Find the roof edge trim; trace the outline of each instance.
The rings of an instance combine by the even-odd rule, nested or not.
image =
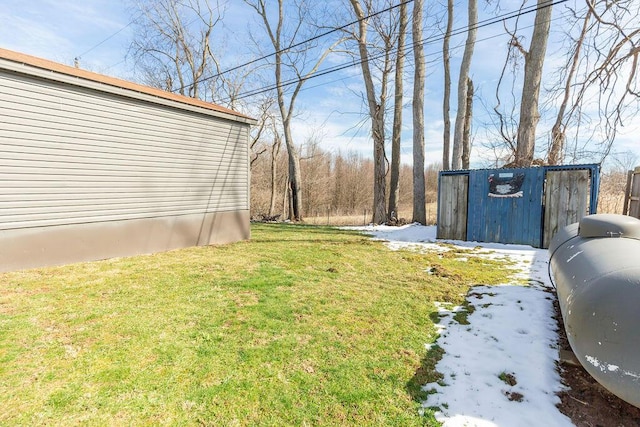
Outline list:
[[[47,79],[55,80],[104,92],[114,93],[119,95],[202,113],[249,124],[257,124],[256,120],[239,112],[205,101],[176,94],[155,88],[69,66],[44,59],[0,48],[0,67],[15,72],[33,75]]]

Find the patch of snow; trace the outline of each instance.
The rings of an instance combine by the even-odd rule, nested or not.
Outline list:
[[[600,363],[598,359],[595,357],[589,355],[585,355],[585,359],[591,364],[595,367],[598,368],[600,367]]]
[[[624,371],[623,373],[628,376],[630,376],[637,379],[640,379],[640,374],[635,373],[628,371]]]
[[[619,366],[602,362],[595,357],[589,355],[585,355],[585,359],[591,364],[598,369],[603,372],[608,371],[614,372],[619,370]],[[625,372],[623,373],[627,374],[629,373]]]
[[[476,308],[467,318],[469,325],[461,325],[453,319],[453,313],[462,309],[451,304],[434,303],[442,320],[435,326],[440,336],[436,344],[444,350],[444,355],[435,367],[444,377],[439,383],[424,384],[424,389],[432,392],[423,407],[437,407],[436,418],[446,427],[552,426],[572,426],[570,419],[559,412],[556,406],[560,401],[557,393],[563,389],[556,367],[558,348],[557,324],[553,317],[553,302],[555,295],[548,274],[548,252],[544,250],[521,245],[451,241],[445,242],[464,248],[477,248],[469,256],[506,259],[512,262],[516,278],[528,280],[529,286],[510,284],[474,287],[467,297],[468,302]],[[418,224],[410,224],[402,227],[373,226],[348,228],[364,231],[375,239],[384,240],[391,250],[444,251],[450,250],[436,240],[436,227],[425,227]],[[511,385],[499,378],[503,374],[512,376],[516,384]],[[432,344],[426,344],[428,350]]]
[[[474,287],[467,300],[477,309],[466,318],[471,325],[460,325],[450,317],[445,318],[446,341],[440,345],[446,353],[436,366],[436,370],[444,375],[444,383],[425,384],[425,390],[437,392],[430,395],[424,406],[440,408],[435,417],[446,426],[477,426],[572,425],[569,419],[558,411],[555,405],[561,402],[556,395],[562,388],[559,375],[555,368],[558,357],[556,322],[552,317],[553,307],[546,291],[540,288],[508,285]],[[510,373],[518,382],[512,387],[499,378],[502,373]]]

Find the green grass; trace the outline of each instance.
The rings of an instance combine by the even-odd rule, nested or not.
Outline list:
[[[468,318],[469,315],[475,312],[475,307],[467,301],[464,301],[461,306],[459,310],[457,311],[453,317],[453,319],[462,325],[470,325]]]
[[[394,252],[360,234],[322,227],[252,224],[252,241],[221,246],[192,248],[151,255],[0,274],[0,425],[219,425],[325,425],[392,426],[437,425],[431,413],[419,416],[420,402],[427,396],[420,386],[439,377],[433,366],[442,353],[437,347],[427,352],[424,344],[435,341],[436,301],[462,302],[471,284],[506,282],[509,272],[500,261],[465,262],[450,254]],[[435,267],[436,274],[426,274],[427,266]]]

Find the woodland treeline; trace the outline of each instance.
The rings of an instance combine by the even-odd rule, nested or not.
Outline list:
[[[301,158],[301,172],[305,179],[302,199],[305,203],[302,207],[307,217],[336,217],[345,216],[356,217],[359,223],[363,217],[370,219],[373,200],[371,186],[374,170],[373,160],[356,152],[330,153],[313,144],[303,150]],[[284,219],[282,213],[288,210],[287,156],[281,149],[272,159],[271,154],[259,157],[252,166],[251,198],[251,217],[257,220],[273,219],[278,220]],[[400,202],[398,212],[394,212],[394,218],[398,220],[410,221],[412,210],[412,166],[402,164],[400,173],[399,194]],[[440,163],[427,166],[425,173],[426,188],[425,199],[427,204],[436,202],[438,172],[441,168]]]
[[[636,0],[601,1],[589,0],[533,0],[518,2],[391,0],[233,0],[132,0],[133,36],[130,51],[139,81],[159,88],[221,104],[258,118],[251,137],[253,212],[299,221],[322,206],[345,211],[361,210],[355,206],[369,203],[373,223],[385,223],[410,203],[412,220],[425,224],[427,199],[432,195],[425,164],[439,163],[442,169],[470,168],[473,153],[483,152],[494,166],[528,167],[534,165],[603,161],[616,152],[616,139],[621,128],[637,119],[640,108],[640,89],[638,69],[640,54],[640,3]],[[352,77],[355,69],[361,83],[345,95],[359,98],[361,108],[352,125],[368,128],[372,157],[322,151],[322,140],[315,145],[300,141],[293,129],[305,124],[299,97],[316,77],[328,74]],[[425,117],[438,104],[442,154],[438,159],[425,159]],[[500,35],[504,41],[491,50],[492,75],[487,75],[476,53],[478,42]],[[225,49],[225,34],[238,25],[239,16],[246,17],[245,30],[234,32],[234,51]],[[401,164],[401,140],[411,140],[411,167]],[[437,45],[438,57],[427,60],[425,47]],[[464,41],[452,46],[453,39]]]

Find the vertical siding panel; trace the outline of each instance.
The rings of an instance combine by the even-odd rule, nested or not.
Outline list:
[[[465,240],[467,231],[466,229],[467,219],[468,176],[463,174],[455,175],[444,175],[440,174],[438,214],[437,237],[442,239]]]
[[[640,219],[640,167],[636,167],[631,174],[629,201],[628,215],[635,217]]]
[[[545,196],[545,201],[546,207],[544,225],[544,238],[543,247],[547,248],[551,240],[558,230],[567,225],[577,222],[587,214],[587,208],[589,196],[589,170],[558,170],[558,171],[547,171],[547,192]]]
[[[481,170],[479,171],[470,171],[469,178],[470,185],[469,192],[469,219],[467,229],[467,240],[474,241],[484,241],[482,236],[486,235],[487,229],[491,220],[486,211],[487,207],[485,202],[486,194],[484,183],[487,177],[486,171]]]
[[[468,240],[475,241],[526,244],[539,246],[540,240],[542,173],[542,168],[534,168],[530,169],[513,169],[479,170],[470,172],[470,186]],[[522,185],[523,197],[489,197],[490,185],[489,178],[492,174],[497,178],[500,173],[517,174],[525,174],[524,181]]]

